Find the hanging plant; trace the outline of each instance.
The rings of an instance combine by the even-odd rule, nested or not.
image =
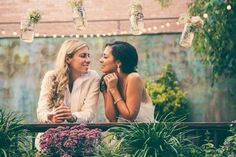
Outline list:
[[[21,33],[20,37],[22,41],[29,43],[33,42],[34,36],[34,30],[35,24],[36,24],[41,20],[42,16],[42,14],[40,10],[36,9],[32,10],[30,10],[27,12],[27,16],[22,19],[21,22]]]
[[[83,5],[84,0],[69,0],[68,2],[72,8],[77,8],[78,9],[82,7]]]
[[[70,5],[72,9],[72,13],[73,21],[75,25],[76,30],[79,31],[84,30],[86,28],[87,24],[86,13],[84,8],[83,5],[84,0],[69,0],[68,2]]]
[[[27,15],[28,19],[29,22],[32,23],[36,24],[41,20],[42,16],[42,14],[40,10],[36,9],[28,11]]]
[[[183,48],[188,48],[192,46],[192,42],[194,37],[194,31],[195,33],[198,29],[203,27],[203,23],[204,24],[202,19],[198,16],[194,16],[190,18],[189,17],[187,18],[182,18],[182,16],[179,20],[180,23],[185,23],[185,25],[179,42],[180,46],[185,47]]]
[[[133,0],[129,7],[130,25],[131,23],[130,29],[131,33],[135,35],[139,35],[143,33],[142,32],[144,28],[144,24],[143,20],[144,16],[142,12],[142,5],[140,1],[138,0]]]
[[[161,7],[167,7],[171,4],[172,0],[154,0],[157,1],[160,3]]]

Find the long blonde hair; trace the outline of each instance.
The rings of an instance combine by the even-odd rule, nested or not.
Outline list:
[[[59,105],[60,100],[64,100],[66,85],[68,84],[69,78],[68,80],[70,70],[69,69],[68,63],[66,61],[66,57],[72,58],[76,52],[80,49],[89,46],[84,42],[82,42],[76,39],[70,39],[65,41],[64,41],[58,53],[57,58],[55,64],[55,68],[56,72],[51,79],[51,87],[49,95],[49,104],[50,108],[54,107],[58,107]]]

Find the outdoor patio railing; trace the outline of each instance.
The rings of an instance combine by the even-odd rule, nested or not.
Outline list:
[[[236,127],[236,123],[224,122],[182,122],[177,124],[181,125],[179,126],[183,126],[187,129],[191,131],[186,134],[188,135],[184,135],[182,136],[187,136],[192,135],[195,137],[193,142],[197,145],[200,145],[204,143],[206,138],[210,138],[213,142],[215,146],[217,146],[221,145],[226,137],[230,135],[229,129],[231,124],[235,125]],[[21,129],[25,129],[30,131],[32,134],[32,149],[35,149],[34,144],[35,136],[36,136],[38,132],[42,132],[45,131],[50,128],[54,128],[60,126],[70,126],[79,125],[75,123],[73,124],[23,124],[21,128]],[[124,127],[130,124],[126,123],[90,123],[86,125],[89,128],[99,128],[104,131],[112,127],[116,126],[120,126]],[[141,126],[144,123],[140,123]]]

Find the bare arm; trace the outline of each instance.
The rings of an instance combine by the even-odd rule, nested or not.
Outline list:
[[[117,83],[115,83],[117,78],[115,75],[109,77],[111,78],[107,78],[108,85],[108,89],[111,94],[113,98],[116,103],[115,105],[116,105],[121,116],[126,119],[130,120],[134,120],[137,116],[139,111],[142,98],[143,86],[144,86],[142,81],[139,75],[135,74],[131,74],[127,79],[127,89],[125,97],[126,97],[126,100],[123,100],[119,91],[117,88],[118,87],[113,85]]]
[[[116,107],[114,105],[113,98],[110,92],[104,91],[103,93],[105,108],[105,114],[107,119],[111,122],[116,122],[117,120],[117,115],[118,115]]]

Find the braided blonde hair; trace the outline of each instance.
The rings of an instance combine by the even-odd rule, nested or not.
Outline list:
[[[55,64],[55,68],[56,72],[51,79],[51,86],[49,96],[49,104],[50,108],[59,106],[59,102],[64,99],[66,87],[69,81],[69,67],[67,62],[66,61],[66,57],[72,58],[76,52],[80,49],[88,46],[87,44],[76,39],[68,39],[70,40],[66,40],[62,45],[57,56],[57,58]]]

